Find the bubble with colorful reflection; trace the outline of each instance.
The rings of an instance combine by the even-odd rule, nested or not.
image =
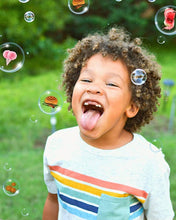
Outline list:
[[[159,9],[156,14],[154,19],[156,28],[163,34],[168,35],[175,35],[176,33],[176,23],[175,25],[176,19],[176,6],[171,5],[167,5]]]
[[[0,45],[0,70],[2,70],[4,72],[11,72],[9,73],[15,72],[22,68],[25,60],[25,55],[23,49],[17,44],[12,42],[8,42]]]
[[[62,109],[63,101],[61,94],[57,91],[53,90],[48,90],[46,91],[40,95],[38,102],[39,107],[42,112],[46,114],[52,115],[57,113],[58,112]]]
[[[3,190],[5,194],[11,197],[11,196],[15,196],[19,194],[20,190],[20,186],[17,180],[15,179],[8,179],[4,182],[3,186]]]
[[[68,0],[68,7],[71,12],[78,15],[86,13],[89,9],[90,4],[89,0]]]
[[[146,72],[142,69],[135,69],[131,74],[131,80],[133,84],[138,85],[142,85],[146,82],[147,78],[147,76]]]

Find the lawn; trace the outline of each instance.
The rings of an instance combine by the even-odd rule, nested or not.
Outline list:
[[[60,75],[62,71],[62,67],[59,70],[46,72],[37,76],[23,76],[23,69],[16,73],[11,73],[4,79],[0,81],[1,94],[0,99],[1,104],[0,125],[0,177],[0,219],[5,220],[21,220],[26,219],[37,220],[41,219],[43,207],[47,193],[45,185],[43,181],[42,159],[44,146],[47,136],[51,134],[50,116],[41,112],[38,106],[38,101],[40,94],[49,89],[56,90],[61,83]],[[170,166],[171,170],[170,180],[171,182],[171,194],[174,210],[176,210],[176,154],[175,139],[174,134],[176,130],[175,126],[173,132],[168,132],[168,127],[172,98],[176,91],[176,86],[172,88],[166,107],[163,108],[163,98],[161,98],[161,106],[152,123],[144,128],[142,132],[150,141],[155,140],[158,147],[161,148]],[[168,45],[158,45],[152,49],[156,55],[158,60],[162,66],[163,74],[162,80],[167,78],[176,79],[174,72],[176,68],[175,55],[175,51],[173,47]],[[59,91],[63,98],[63,106],[61,111],[56,114],[57,123],[56,126],[57,129],[75,125],[76,123],[72,113],[67,111],[68,106],[65,101],[64,91],[60,90]],[[2,189],[4,183],[9,179],[20,183],[19,194],[12,197],[6,195]]]

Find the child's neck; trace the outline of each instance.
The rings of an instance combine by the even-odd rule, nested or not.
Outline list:
[[[94,147],[104,150],[110,150],[122,147],[127,144],[133,140],[133,134],[125,130],[124,130],[118,135],[114,135],[110,137],[105,136],[97,139],[92,139],[85,136],[81,134],[82,139],[88,144]]]

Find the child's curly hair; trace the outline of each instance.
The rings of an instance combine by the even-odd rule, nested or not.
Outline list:
[[[107,34],[101,34],[97,33],[93,35],[89,35],[77,43],[74,48],[68,50],[69,55],[64,64],[63,84],[67,95],[67,100],[70,104],[69,109],[71,109],[71,103],[74,86],[78,79],[80,74],[81,69],[85,64],[88,59],[95,54],[100,53],[104,56],[110,56],[114,60],[120,59],[123,60],[127,67],[129,72],[129,78],[134,69],[143,69],[147,74],[147,81],[142,85],[135,85],[131,82],[132,100],[136,105],[139,109],[139,110],[136,116],[132,118],[128,118],[124,127],[127,131],[134,132],[140,129],[142,125],[148,124],[153,117],[153,113],[157,111],[157,105],[159,105],[158,98],[160,98],[161,89],[159,84],[159,80],[161,79],[160,67],[156,61],[155,56],[150,54],[144,49],[140,46],[141,42],[139,38],[132,40],[130,39],[130,35],[122,28],[111,28]]]

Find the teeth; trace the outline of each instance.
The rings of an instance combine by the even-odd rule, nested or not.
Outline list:
[[[99,108],[101,108],[103,107],[99,104],[94,105]],[[84,106],[88,106],[89,104],[90,103],[86,102],[85,101]]]

